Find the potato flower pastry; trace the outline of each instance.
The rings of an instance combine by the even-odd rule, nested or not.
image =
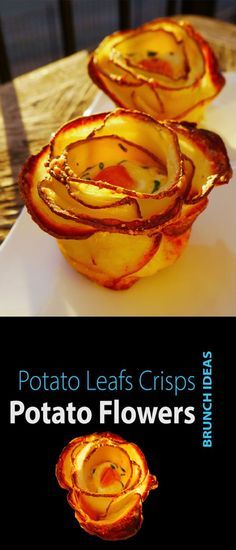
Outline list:
[[[155,274],[159,270],[170,265],[179,257],[189,238],[192,225],[197,217],[206,207],[208,200],[207,196],[214,186],[227,183],[231,175],[231,170],[224,144],[219,136],[206,130],[197,129],[194,124],[171,122],[160,123],[142,112],[118,109],[113,112],[81,117],[62,126],[53,136],[50,142],[36,156],[31,156],[25,164],[20,175],[20,186],[27,208],[35,222],[45,231],[57,239],[61,251],[70,264],[81,273],[100,284],[115,290],[128,288],[140,278]]]
[[[68,501],[75,512],[75,516],[84,530],[105,540],[123,540],[135,535],[140,528],[143,520],[142,511],[142,503],[147,497],[151,489],[157,488],[158,484],[155,476],[150,475],[145,457],[140,449],[136,444],[127,442],[119,436],[111,433],[105,432],[75,438],[63,449],[56,467],[56,475],[59,485],[68,491]]]
[[[89,73],[93,81],[119,106],[146,112],[159,120],[170,119],[196,121],[202,116],[205,105],[217,95],[225,84],[225,78],[220,74],[215,56],[209,45],[197,31],[189,24],[183,21],[178,22],[170,19],[156,19],[133,30],[119,31],[105,38],[91,55],[88,67]]]

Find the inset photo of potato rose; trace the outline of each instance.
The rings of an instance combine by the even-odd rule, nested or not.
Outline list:
[[[143,522],[142,505],[151,489],[155,489],[159,486],[156,477],[150,473],[144,454],[136,444],[128,442],[119,436],[108,432],[103,432],[75,438],[63,449],[56,466],[56,475],[59,485],[68,491],[68,502],[74,510],[76,518],[84,530],[105,540],[122,540],[133,536],[138,532]]]

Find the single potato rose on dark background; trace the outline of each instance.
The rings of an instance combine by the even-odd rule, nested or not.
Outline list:
[[[75,512],[75,516],[82,528],[92,535],[96,535],[105,540],[123,540],[135,535],[140,528],[143,520],[142,511],[142,503],[147,497],[151,489],[157,488],[158,484],[155,476],[150,475],[145,457],[137,445],[128,442],[119,436],[111,433],[105,432],[75,438],[63,449],[56,467],[56,476],[61,487],[68,490],[68,501]]]
[[[217,95],[225,84],[225,80],[219,70],[217,61],[214,54],[209,45],[197,31],[189,24],[183,21],[179,22],[164,18],[154,20],[139,27],[134,30],[118,31],[106,37],[92,54],[88,67],[91,78],[118,106],[143,111],[160,120],[167,119],[185,120],[197,122],[202,115],[205,105]]]
[[[98,283],[115,290],[128,288],[140,278],[154,274],[159,270],[170,265],[179,257],[189,238],[193,222],[206,207],[209,193],[214,187],[228,182],[231,176],[231,169],[223,141],[215,133],[199,129],[194,124],[171,122],[159,123],[148,115],[135,111],[118,109],[113,112],[78,118],[62,126],[47,145],[37,155],[30,157],[23,167],[20,177],[20,186],[27,207],[34,221],[45,231],[57,238],[62,253],[74,268]]]

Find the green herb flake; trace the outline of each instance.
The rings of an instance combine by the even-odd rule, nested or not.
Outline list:
[[[173,56],[174,54],[174,52],[172,50],[170,53],[169,51],[169,55]]]
[[[81,176],[79,177],[83,177],[90,176],[90,173],[86,171],[87,172],[82,172]]]
[[[122,466],[121,468],[122,472],[126,472],[126,471]]]
[[[135,53],[134,52],[130,52],[129,54],[128,52],[128,57],[131,57],[135,55]]]
[[[155,57],[157,54],[157,52],[155,51],[147,51],[148,58],[149,57]]]
[[[116,469],[116,466],[113,464],[110,465],[112,469]]]
[[[104,167],[104,164],[105,163],[101,162],[99,164],[99,168],[101,171]]]
[[[121,143],[119,143],[118,146],[125,152],[127,152],[127,148]]]
[[[95,467],[92,471],[92,474],[94,474],[96,470],[96,469]]]
[[[88,174],[90,170],[96,167],[98,165],[94,164],[96,165],[89,166],[85,168],[81,174],[81,178],[82,177],[87,174]]]
[[[142,166],[142,169],[146,169],[145,170],[149,168],[149,166]]]
[[[161,183],[159,180],[154,180],[154,185],[151,193],[153,194],[154,193],[159,190]]]

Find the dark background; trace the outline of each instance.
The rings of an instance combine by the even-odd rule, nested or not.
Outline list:
[[[107,35],[120,28],[131,28],[158,17],[163,17],[178,14],[192,14],[212,17],[236,23],[236,11],[235,0],[0,0],[0,78],[3,82],[79,50],[86,48],[92,49]]]
[[[89,535],[82,530],[66,500],[66,492],[58,486],[54,472],[56,462],[63,447],[74,437],[96,431],[112,431],[139,445],[144,452],[151,472],[159,479],[159,488],[151,493],[143,506],[144,522],[140,532],[131,539],[113,544],[129,547],[145,543],[150,539],[161,548],[169,548],[171,541],[189,548],[190,542],[206,544],[222,534],[224,528],[222,520],[227,503],[224,494],[226,471],[224,460],[226,448],[225,423],[225,380],[232,364],[232,345],[230,338],[224,339],[221,332],[226,328],[226,319],[134,319],[106,320],[90,319],[67,321],[66,329],[61,328],[60,319],[31,321],[32,337],[28,333],[29,324],[23,329],[25,341],[24,348],[20,352],[16,341],[14,353],[15,359],[7,370],[3,393],[7,398],[5,412],[8,428],[8,439],[4,447],[6,462],[3,478],[6,484],[7,514],[11,518],[12,526],[8,533],[9,541],[17,535],[18,542],[32,543],[31,531],[38,541],[42,536],[44,542],[53,541],[53,547],[72,541],[79,547],[111,544]],[[39,406],[46,401],[52,405],[62,405],[72,401],[78,406],[87,405],[96,413],[98,400],[120,398],[120,405],[158,405],[195,405],[196,423],[188,425],[180,424],[126,424],[113,425],[112,421],[100,426],[95,418],[87,425],[63,425],[27,424],[21,417],[14,426],[9,424],[9,400],[18,399],[29,405]],[[149,368],[157,374],[162,370],[171,374],[199,375],[196,392],[182,392],[178,398],[174,398],[172,392],[82,392],[46,392],[18,391],[18,369],[31,369],[33,374],[39,374],[46,370],[48,374],[57,374],[62,371],[68,374],[83,374],[87,368],[97,374],[118,374],[121,368],[127,368],[129,374]],[[214,408],[214,444],[212,449],[201,447],[200,405],[202,352],[209,349],[213,352]]]

